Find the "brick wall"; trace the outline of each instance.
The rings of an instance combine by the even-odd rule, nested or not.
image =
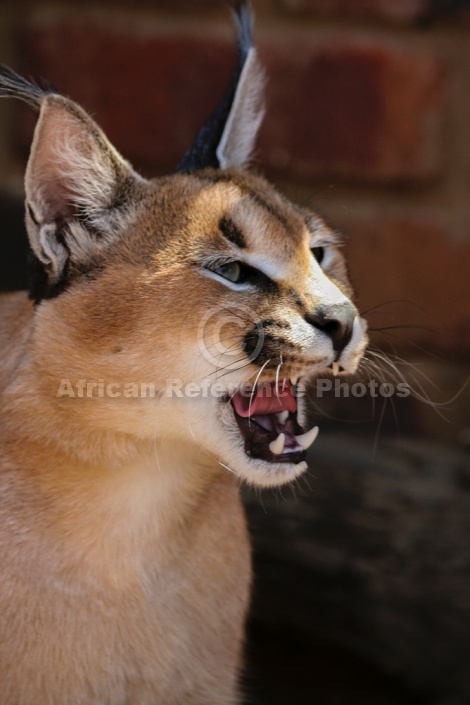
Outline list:
[[[447,0],[253,0],[257,14],[256,39],[269,76],[267,117],[261,133],[257,158],[259,168],[294,199],[312,205],[346,235],[350,264],[362,311],[386,303],[369,314],[372,327],[410,325],[381,335],[399,348],[417,344],[450,360],[467,360],[470,345],[470,1]],[[47,3],[19,2],[0,7],[0,60],[29,75],[45,78],[85,106],[103,126],[114,143],[143,173],[155,175],[172,170],[223,90],[233,65],[234,51],[226,1],[218,0],[59,0]],[[24,108],[5,100],[0,113],[0,193],[18,193],[34,121]]]

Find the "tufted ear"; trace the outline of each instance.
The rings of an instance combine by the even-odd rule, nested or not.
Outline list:
[[[51,294],[74,267],[83,269],[119,232],[119,226],[125,219],[127,202],[131,208],[132,195],[141,179],[117,152],[97,125],[79,105],[55,92],[44,90],[26,81],[5,67],[0,73],[0,95],[20,98],[40,111],[25,177],[26,205],[26,223],[31,246],[42,276],[44,290],[40,298]]]
[[[252,43],[252,16],[249,6],[246,2],[240,2],[235,6],[234,14],[237,27],[238,65],[233,79],[220,103],[198,133],[195,141],[178,166],[177,171],[189,173],[206,167],[223,168],[235,166],[243,167],[248,165],[255,144],[256,136],[264,115],[263,95],[264,83],[264,73],[259,63],[256,50]]]

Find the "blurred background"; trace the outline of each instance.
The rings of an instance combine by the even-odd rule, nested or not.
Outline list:
[[[470,388],[470,187],[470,0],[255,0],[257,43],[269,77],[266,119],[260,135],[255,166],[292,199],[315,208],[343,236],[360,309],[370,321],[372,343],[368,358],[356,381],[409,382],[414,393],[405,398],[346,397],[310,391],[311,417],[320,427],[320,436],[310,453],[310,472],[296,487],[245,495],[254,547],[255,581],[243,679],[247,705],[465,705],[470,703]],[[29,77],[43,78],[81,103],[98,120],[118,149],[147,177],[171,172],[221,95],[233,69],[235,56],[228,4],[225,0],[94,0],[19,1],[0,4],[0,60]],[[0,105],[0,288],[7,290],[27,287],[22,180],[35,118],[22,106],[6,100]]]

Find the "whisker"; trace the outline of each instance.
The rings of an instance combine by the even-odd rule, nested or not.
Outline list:
[[[395,299],[393,300],[389,300],[385,302],[375,305],[365,310],[360,312],[360,316],[366,316],[375,311],[381,308],[392,304],[399,303],[404,303],[413,306],[417,309],[428,315],[431,315],[431,312],[427,309],[413,301],[405,299]]]
[[[372,415],[367,418],[361,419],[353,418],[355,419],[350,419],[333,415],[327,412],[323,409],[315,402],[311,399],[306,399],[309,413],[310,413],[313,408],[316,412],[324,418],[333,421],[341,423],[350,424],[362,424],[373,421],[374,416]]]
[[[244,354],[240,359],[234,360],[224,366],[217,367],[216,369],[202,377],[203,380],[209,379],[212,375],[217,375],[221,372],[224,372],[224,374],[228,374],[231,372],[236,371],[241,368],[233,367],[232,366],[242,362],[249,365],[252,363]],[[216,376],[216,381],[218,378]]]
[[[88,366],[80,369],[82,373],[83,374],[100,364],[109,360],[115,356],[115,352],[112,352]]]
[[[283,363],[282,355],[280,355],[280,360],[279,365],[278,365],[276,370],[275,385],[276,396],[279,397],[279,380],[280,370]]]
[[[368,331],[377,332],[384,332],[392,330],[403,329],[422,330],[433,333],[440,336],[440,332],[436,329],[429,326],[424,326],[420,324],[412,324],[399,324],[380,327],[368,327]]]
[[[385,365],[389,367],[389,373],[396,375],[391,377],[391,380],[403,382],[410,390],[411,395],[423,403],[431,407],[443,420],[447,421],[446,417],[440,412],[440,407],[446,408],[449,403],[440,403],[432,401],[419,381],[414,375],[412,380],[414,385],[411,385],[405,376],[393,361],[386,355],[370,348],[368,352]],[[436,386],[417,367],[417,366],[400,359],[396,360],[402,365],[411,368],[413,372],[420,373],[431,385]]]
[[[271,359],[268,359],[260,369],[254,383],[253,388],[251,392],[249,406],[248,413],[248,417],[250,420],[251,416],[251,410],[253,398],[256,387],[256,386],[261,375],[266,366],[271,362]]]
[[[209,345],[204,345],[205,350],[209,352],[212,348],[216,347],[219,343],[224,343],[233,340],[235,341],[235,344],[226,349],[228,350],[232,349],[236,343],[240,341],[240,335],[238,334],[239,335],[235,335],[224,337],[225,338],[220,338],[215,342]],[[221,354],[223,354],[227,351],[223,351],[223,353]]]
[[[380,432],[385,414],[387,400],[385,397],[381,410],[378,423],[376,432],[374,438],[373,450],[373,454],[374,458],[376,457],[378,448],[378,443]]]
[[[418,367],[417,363],[411,363],[402,358],[395,354],[394,356],[395,360],[403,366],[411,369],[415,372],[420,374],[427,382],[437,390],[439,389],[436,384],[423,372]],[[386,356],[371,349],[370,352],[385,363],[389,365],[393,370],[401,375],[401,379],[405,382],[405,377],[404,377],[390,358],[390,356]]]
[[[220,379],[226,376],[235,372],[237,372],[245,368],[246,367],[248,367],[253,363],[245,358],[243,360],[237,361],[244,363],[236,367],[230,368],[232,367],[228,366],[228,369],[222,368],[223,374],[222,374],[216,379]]]
[[[244,384],[248,384],[246,383],[256,374],[256,370],[251,374],[244,380]],[[229,398],[227,401],[227,403],[231,402],[234,396],[238,393],[238,388]]]
[[[407,344],[414,348],[420,352],[424,353],[432,357],[440,362],[444,362],[443,358],[431,351],[427,349],[415,342],[406,339],[389,331],[383,331],[387,335]]]
[[[241,479],[237,473],[228,466],[222,462],[208,451],[202,446],[200,444],[195,435],[190,422],[188,419],[188,427],[190,431],[192,437],[194,441],[200,450],[213,460],[215,460],[218,464],[226,469],[231,473],[237,477],[239,481],[239,490],[241,483]]]

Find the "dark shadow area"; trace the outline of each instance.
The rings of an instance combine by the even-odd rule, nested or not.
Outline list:
[[[5,291],[22,290],[28,287],[28,267],[27,267],[29,247],[24,221],[24,205],[21,200],[2,196],[0,200],[0,212],[1,232],[0,237],[2,254],[0,258],[0,290]]]
[[[248,668],[244,679],[247,705],[425,705],[425,700],[408,692],[400,682],[388,676],[372,665],[355,657],[349,652],[314,637],[308,638],[298,632],[286,629],[274,630],[251,619],[248,628],[247,658]]]
[[[468,665],[470,661],[470,603],[467,536],[470,530],[470,465],[467,453],[420,439],[383,439],[375,449],[372,437],[323,432],[310,451],[310,473],[295,486],[262,492],[247,489],[244,493],[254,551],[254,587],[247,648],[247,705],[369,705],[466,705],[470,700]]]

